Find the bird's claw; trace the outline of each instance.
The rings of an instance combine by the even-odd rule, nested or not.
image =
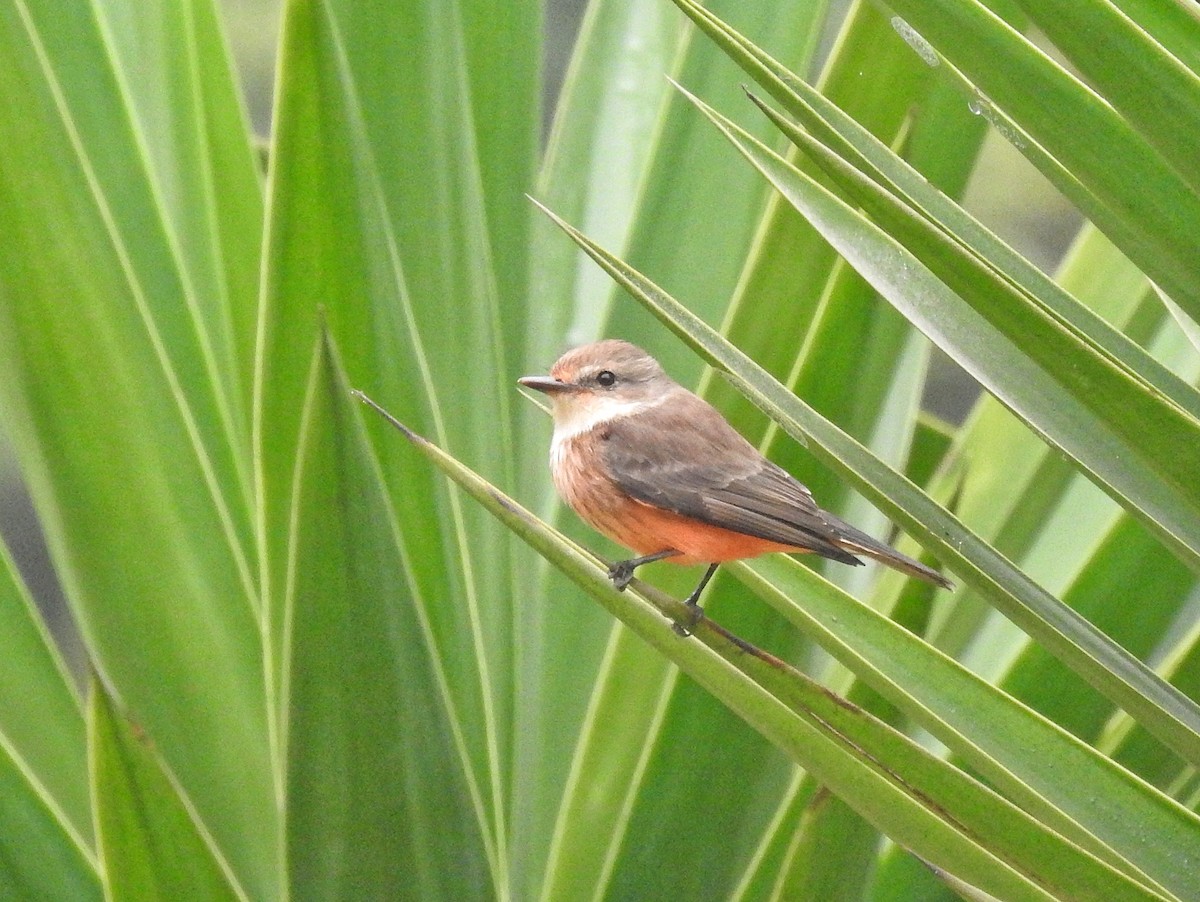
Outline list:
[[[702,589],[708,580],[707,576],[692,594],[684,602],[687,613],[686,617],[673,623],[672,629],[681,637],[691,636],[694,628],[704,617],[703,611],[698,602]],[[634,559],[615,562],[608,567],[607,574],[616,590],[623,591],[630,584],[637,566],[648,561],[644,559]]]
[[[700,622],[704,616],[703,610],[697,602],[689,598],[684,604],[688,611],[688,614],[685,620],[675,621],[672,625],[673,630],[679,637],[687,637],[691,636],[694,629]]]
[[[628,586],[632,579],[634,574],[635,566],[632,561],[619,561],[609,566],[607,574],[612,581],[614,588],[619,591],[623,591]]]

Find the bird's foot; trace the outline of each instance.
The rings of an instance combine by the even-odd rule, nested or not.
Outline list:
[[[684,603],[687,613],[686,618],[673,622],[672,627],[673,631],[680,637],[686,637],[691,636],[694,629],[704,618],[703,610],[694,598],[689,598]]]
[[[684,604],[688,611],[688,615],[685,621],[676,621],[673,625],[674,632],[683,637],[690,636],[694,628],[704,617],[703,611],[699,604],[699,600],[706,586],[715,573],[719,565],[718,563],[712,563],[692,593],[685,599]]]
[[[637,562],[630,560],[616,562],[609,566],[607,574],[612,581],[614,588],[619,591],[623,591],[629,584],[633,577]]]
[[[672,548],[668,548],[636,558],[615,562],[608,567],[608,575],[617,591],[622,591],[628,586],[633,577],[635,569],[641,565],[658,561],[677,555],[679,552]]]

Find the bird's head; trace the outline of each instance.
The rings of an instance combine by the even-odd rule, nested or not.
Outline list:
[[[604,340],[576,348],[563,355],[551,368],[549,376],[525,376],[517,381],[521,385],[547,394],[552,401],[556,430],[585,431],[604,421],[637,413],[660,403],[676,385],[653,357],[633,344],[619,340]]]

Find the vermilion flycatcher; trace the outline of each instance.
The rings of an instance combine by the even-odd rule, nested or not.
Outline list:
[[[861,565],[860,554],[942,587],[953,587],[945,577],[820,509],[805,486],[764,457],[709,404],[671,379],[650,355],[626,341],[604,340],[569,351],[553,365],[550,376],[521,377],[518,384],[548,394],[553,404],[554,429],[550,457],[553,480],[560,495],[587,524],[640,556],[613,564],[608,571],[616,589],[625,589],[639,565],[663,559],[680,565],[709,564],[706,574],[686,601],[699,615],[698,598],[720,563],[773,552],[812,553],[848,564]]]

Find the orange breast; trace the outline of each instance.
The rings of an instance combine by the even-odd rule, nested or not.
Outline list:
[[[805,550],[718,527],[637,501],[631,501],[630,522],[636,524],[636,530],[621,534],[607,533],[612,538],[644,555],[667,547],[674,548],[681,554],[668,558],[671,562],[683,565],[721,562],[753,557],[772,552],[800,552]]]
[[[596,530],[641,556],[672,548],[680,553],[666,560],[681,565],[721,562],[752,557],[771,552],[802,552],[807,550],[777,543],[714,526],[634,499],[621,490],[602,469],[595,432],[565,440],[552,456],[552,474],[559,493],[581,518]]]

